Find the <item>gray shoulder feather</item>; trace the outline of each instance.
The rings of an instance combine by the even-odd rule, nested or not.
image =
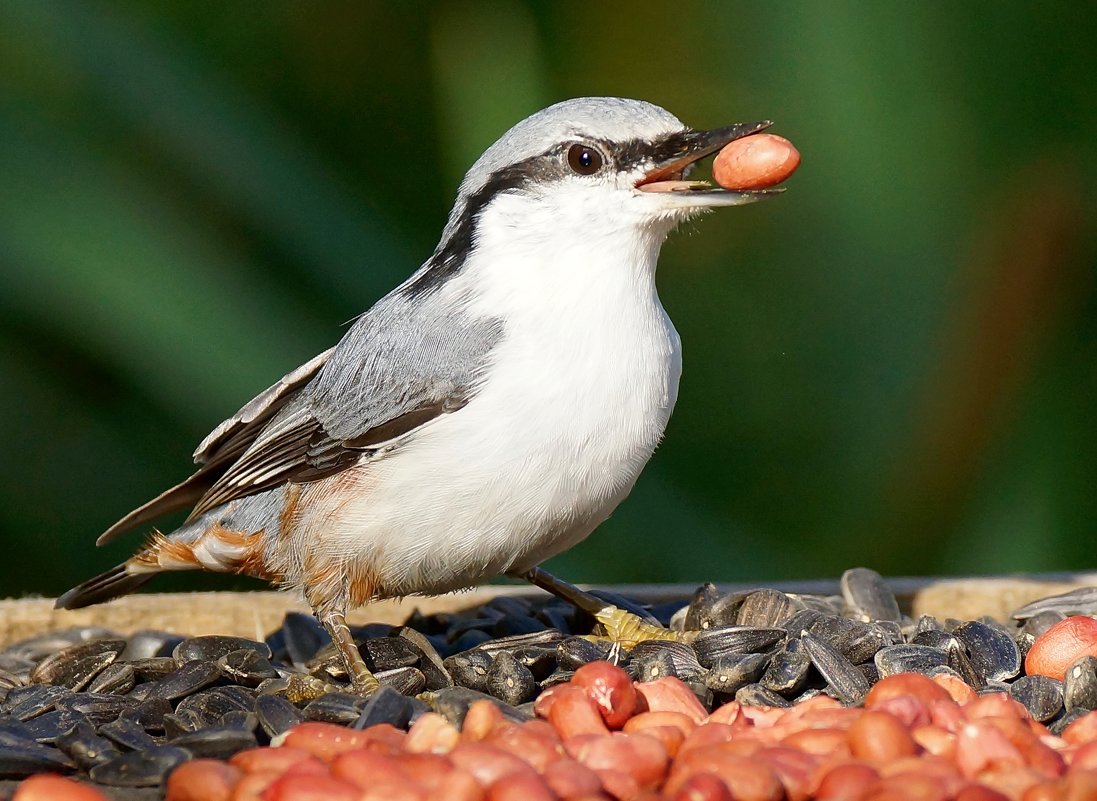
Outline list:
[[[188,521],[236,498],[251,496],[290,481],[311,481],[355,464],[363,451],[408,432],[437,416],[461,408],[475,392],[492,349],[503,333],[499,320],[473,318],[460,302],[448,303],[444,292],[417,296],[398,288],[389,294],[356,321],[337,346],[322,353],[283,377],[214,429],[198,447],[193,456],[201,466],[191,477],[121,519],[99,538],[99,545],[130,529],[168,513],[193,505]]]
[[[500,320],[472,317],[460,302],[437,295],[407,297],[398,290],[385,298],[353,325],[305,393],[311,412],[331,437],[343,440],[357,439],[383,424],[422,407],[444,404],[462,406],[480,379],[490,352],[503,333]]]
[[[442,414],[460,410],[475,392],[491,351],[503,332],[498,320],[472,318],[461,303],[452,303],[445,293],[416,296],[405,295],[398,288],[358,319],[307,384],[289,392],[274,415],[263,421],[262,430],[245,440],[245,433],[255,422],[235,433],[210,458],[216,463],[235,440],[247,444],[197,502],[188,521],[226,502],[292,481],[306,482],[334,474],[356,463],[364,451],[407,433]]]

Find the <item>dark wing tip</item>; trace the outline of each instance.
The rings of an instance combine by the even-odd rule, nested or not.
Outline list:
[[[103,602],[133,592],[152,578],[153,573],[145,573],[131,574],[126,571],[125,564],[121,564],[80,584],[61,595],[55,602],[55,609],[77,609]]]

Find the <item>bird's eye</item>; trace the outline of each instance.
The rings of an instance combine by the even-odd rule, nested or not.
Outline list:
[[[599,151],[587,145],[579,144],[573,144],[567,152],[567,161],[570,168],[575,172],[581,175],[591,175],[597,172],[603,165],[603,157]]]

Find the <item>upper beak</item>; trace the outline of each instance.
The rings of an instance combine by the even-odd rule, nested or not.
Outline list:
[[[772,125],[771,121],[742,123],[706,131],[689,130],[673,135],[653,151],[655,165],[636,184],[637,189],[647,192],[667,193],[666,199],[684,207],[711,207],[740,205],[755,202],[765,197],[784,192],[783,188],[733,191],[715,187],[707,182],[684,180],[684,174],[691,165],[720,150],[732,141],[761,132]]]

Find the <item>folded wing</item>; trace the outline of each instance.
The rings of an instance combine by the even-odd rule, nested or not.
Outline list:
[[[107,543],[119,534],[174,511],[192,506],[188,521],[227,502],[290,482],[310,482],[336,473],[356,463],[363,452],[404,435],[440,416],[462,408],[475,392],[502,329],[497,320],[472,318],[457,305],[440,303],[436,297],[416,300],[393,292],[356,321],[338,345],[286,375],[219,426],[200,444],[193,457],[202,466],[189,478],[125,516],[100,536],[98,544]]]

